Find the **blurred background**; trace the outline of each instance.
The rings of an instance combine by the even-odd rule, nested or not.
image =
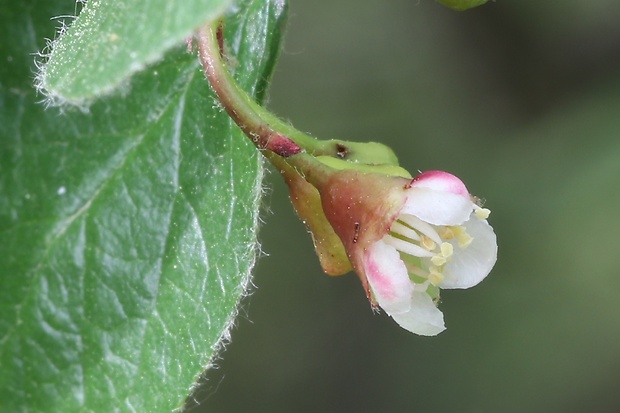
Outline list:
[[[499,0],[460,14],[429,0],[291,0],[289,25],[284,50],[270,94],[269,108],[301,129],[318,137],[384,142],[395,149],[404,167],[410,170],[442,169],[460,176],[473,194],[485,199],[499,242],[499,261],[490,276],[474,290],[442,292],[447,331],[434,338],[419,337],[402,330],[388,316],[372,314],[356,275],[330,278],[322,273],[308,234],[289,204],[285,187],[275,172],[268,174],[261,237],[263,253],[257,267],[254,293],[245,303],[230,343],[195,399],[202,405],[193,412],[620,412],[620,248],[620,2],[613,0],[545,2]]]

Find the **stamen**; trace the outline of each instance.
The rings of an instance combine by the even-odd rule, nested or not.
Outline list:
[[[398,250],[407,254],[418,257],[432,257],[434,254],[416,245],[411,243],[394,237],[390,235],[386,235],[383,239],[387,244],[392,246]]]
[[[441,244],[441,239],[438,234],[436,230],[429,224],[412,215],[406,214],[399,215],[399,219],[416,230],[432,239],[436,244]]]
[[[438,267],[444,265],[453,254],[453,245],[447,242],[443,242],[440,247],[440,253],[439,253],[431,258],[431,262]]]
[[[421,237],[420,246],[424,248],[429,251],[435,250],[436,246],[436,245],[434,241],[427,236],[426,235],[422,235]]]
[[[412,265],[406,265],[408,272],[412,274],[413,275],[426,279],[429,277],[429,273],[416,266]]]
[[[473,239],[467,232],[465,227],[463,226],[454,226],[453,228],[452,226],[453,232],[454,232],[458,242],[459,247],[461,248],[465,248],[469,246],[473,240]]]
[[[447,261],[445,257],[439,254],[432,257],[431,260],[432,263],[437,266],[441,266],[445,264]]]
[[[414,286],[414,290],[417,292],[426,292],[430,284],[430,283],[428,280],[422,283],[415,283]]]
[[[473,239],[469,234],[465,233],[462,234],[462,235],[458,237],[458,243],[460,248],[466,248],[470,245],[473,240]]]
[[[453,233],[452,227],[447,226],[442,228],[438,231],[439,236],[443,239],[449,240],[454,238],[455,236],[454,231]]]
[[[431,272],[428,279],[429,282],[436,286],[438,286],[443,282],[444,278],[443,274],[442,274],[439,272]]]
[[[419,241],[420,237],[416,231],[409,227],[397,221],[395,221],[392,225],[390,229],[390,231],[397,233],[406,237],[412,240]]]
[[[487,219],[489,216],[491,211],[489,209],[485,208],[477,208],[475,209],[475,213],[479,219]]]
[[[443,242],[445,243],[442,243],[440,248],[441,250],[441,254],[447,259],[453,255],[453,245],[447,242]]]

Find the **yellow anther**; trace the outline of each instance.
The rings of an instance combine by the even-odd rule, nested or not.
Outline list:
[[[438,266],[442,266],[443,265],[447,262],[446,258],[442,255],[439,255],[439,254],[432,257],[431,256],[431,261],[434,265]]]
[[[444,227],[438,232],[439,236],[443,239],[449,240],[454,238],[455,236],[455,234],[452,228],[454,227],[445,226],[447,227]]]
[[[489,209],[485,208],[477,208],[475,209],[475,213],[479,219],[487,219],[489,216],[491,211]]]
[[[466,230],[464,226],[452,226],[451,229],[454,234],[455,237],[457,237],[462,234],[466,232]]]
[[[473,240],[473,239],[467,232],[465,227],[463,226],[452,226],[451,229],[458,242],[459,247],[461,248],[465,248],[470,245]]]
[[[436,245],[434,241],[430,238],[424,235],[421,235],[420,246],[426,249],[426,250],[431,251],[435,249]]]
[[[428,278],[429,282],[436,286],[440,285],[443,282],[444,278],[443,274],[442,274],[439,272],[431,272]]]
[[[447,259],[453,255],[453,245],[447,242],[443,242],[441,245],[440,250],[441,250],[441,254]]]
[[[440,253],[432,257],[431,258],[431,262],[438,267],[444,265],[453,254],[453,245],[447,242],[443,242],[440,247]],[[430,270],[433,271],[433,269]]]
[[[458,235],[457,238],[458,243],[460,248],[466,248],[470,245],[473,240],[473,239],[467,232],[463,232],[463,233]]]

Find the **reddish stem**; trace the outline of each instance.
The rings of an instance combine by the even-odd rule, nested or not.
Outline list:
[[[196,35],[200,61],[201,61],[205,75],[214,91],[227,112],[235,122],[259,149],[272,151],[276,154],[285,158],[303,152],[302,148],[289,138],[281,133],[275,130],[254,110],[253,105],[246,93],[239,88],[226,69],[222,61],[223,49],[223,36],[221,23],[217,29],[217,34],[215,34],[212,27],[206,27],[199,30]]]

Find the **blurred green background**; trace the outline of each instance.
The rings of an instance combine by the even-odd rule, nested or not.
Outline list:
[[[258,262],[253,295],[246,300],[230,344],[194,398],[202,405],[194,411],[244,412],[620,412],[620,217],[620,2],[613,0],[545,2],[500,0],[461,14],[429,0],[292,0],[285,48],[271,91],[269,108],[301,129],[319,137],[383,141],[394,148],[407,170],[444,169],[462,178],[472,193],[486,199],[499,242],[499,261],[491,274],[480,286],[468,291],[445,291],[441,297],[448,330],[435,338],[417,337],[399,328],[388,316],[372,314],[356,275],[333,278],[323,275],[307,232],[294,214],[279,176],[272,171],[267,180],[261,237],[264,254]]]

